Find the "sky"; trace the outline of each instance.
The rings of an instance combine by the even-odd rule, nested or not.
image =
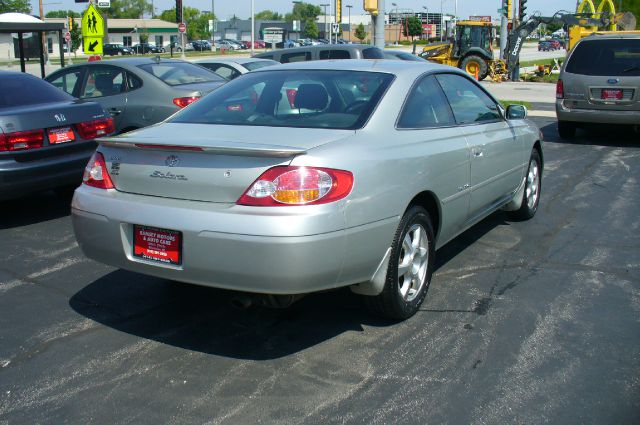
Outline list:
[[[495,17],[502,0],[457,0],[458,15],[463,18],[473,15],[491,15]],[[214,0],[214,9],[219,20],[225,20],[235,15],[241,18],[249,18],[251,13],[251,0]],[[545,15],[551,15],[559,10],[567,10],[574,11],[576,6],[576,0],[527,0],[528,12],[540,11]],[[424,5],[431,11],[440,12],[441,0],[385,0],[385,7],[388,12],[396,8],[390,3],[395,2],[399,8],[420,11]],[[72,10],[80,12],[86,8],[87,3],[76,3],[72,0],[42,0],[45,12],[53,10]],[[255,0],[255,12],[267,9],[276,11],[284,14],[292,10],[292,2],[288,0]],[[363,14],[363,0],[342,0],[343,6],[343,16],[347,15],[346,5],[353,5],[351,11],[352,15]],[[183,0],[183,5],[205,10],[211,10],[211,0]],[[175,1],[167,0],[153,0],[156,13],[175,6]],[[442,0],[443,13],[454,13],[456,0]],[[39,4],[37,0],[32,0],[32,13],[38,14]],[[318,5],[329,2],[325,0],[309,0],[305,2]]]

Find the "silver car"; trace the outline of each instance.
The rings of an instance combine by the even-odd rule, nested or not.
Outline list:
[[[348,286],[364,297],[370,309],[389,318],[404,319],[415,313],[425,297],[432,274],[436,249],[496,210],[505,209],[521,220],[533,217],[539,204],[543,163],[542,140],[538,128],[526,119],[526,108],[514,104],[506,110],[464,72],[441,65],[395,61],[343,60],[306,62],[262,68],[234,80],[160,124],[116,137],[101,139],[96,153],[87,166],[83,185],[76,190],[72,204],[73,227],[80,246],[88,257],[114,266],[167,279],[258,294],[271,294],[268,299],[294,299],[294,295]]]
[[[578,42],[563,65],[557,86],[556,107],[559,135],[564,138],[574,137],[577,127],[584,123],[615,124],[626,124],[640,126],[640,34],[614,34],[612,35],[596,35],[585,38]]]
[[[212,71],[221,77],[227,80],[231,80],[243,74],[266,66],[270,66],[279,64],[279,62],[267,59],[263,59],[244,57],[238,57],[236,58],[226,58],[222,59],[218,58],[211,58],[195,61],[195,63]]]

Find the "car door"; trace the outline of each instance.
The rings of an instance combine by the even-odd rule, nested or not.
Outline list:
[[[446,241],[461,231],[468,217],[470,169],[470,146],[462,130],[456,123],[451,109],[444,94],[434,76],[430,75],[422,78],[412,89],[404,105],[396,126],[403,144],[412,146],[412,154],[421,159],[419,167],[425,167],[418,174],[424,179],[419,190],[432,190],[441,202],[442,218],[439,240]]]
[[[482,88],[465,76],[454,74],[439,74],[437,78],[450,104],[457,123],[464,133],[471,148],[471,167],[469,221],[476,221],[490,211],[494,209],[516,190],[523,176],[523,142],[516,134],[516,130],[503,117],[497,104]]]
[[[109,113],[113,117],[117,133],[122,129],[127,107],[127,82],[125,76],[125,71],[119,67],[108,65],[92,65],[86,67],[86,73],[84,76],[84,83],[80,91],[79,98],[84,99],[89,99],[100,103]]]

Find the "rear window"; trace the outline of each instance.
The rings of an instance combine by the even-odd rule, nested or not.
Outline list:
[[[574,50],[565,69],[568,73],[596,76],[640,76],[640,39],[601,39],[599,40],[586,40],[581,42]]]
[[[232,81],[175,115],[171,122],[217,124],[251,126],[324,128],[343,129],[354,129],[362,127],[369,117],[394,77],[383,73],[334,70],[290,71],[266,71],[246,74],[241,78]]]
[[[139,65],[139,68],[155,76],[170,86],[175,86],[185,84],[208,82],[225,82],[223,78],[213,73],[202,67],[190,63],[180,62],[159,62]]]
[[[259,61],[249,62],[242,64],[245,68],[251,71],[265,67],[269,66],[278,65],[279,65],[279,63],[275,61],[268,61],[264,60],[266,61]]]
[[[309,52],[300,52],[296,53],[286,53],[281,55],[281,63],[286,63],[306,61],[310,61],[311,59],[311,53]]]
[[[367,48],[363,49],[362,54],[363,59],[384,59],[384,54],[382,50],[378,48],[374,47],[370,47],[372,48]]]
[[[324,50],[319,53],[319,60],[334,59],[350,59],[351,57],[350,52],[346,50]]]
[[[36,77],[24,74],[0,74],[0,109],[17,106],[22,106],[72,100],[75,98],[49,83]]]

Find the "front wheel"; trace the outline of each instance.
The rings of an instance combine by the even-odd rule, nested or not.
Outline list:
[[[415,315],[425,298],[433,270],[435,252],[434,233],[429,214],[424,208],[417,206],[412,206],[405,213],[397,229],[392,245],[384,289],[378,296],[364,296],[365,305],[371,312],[387,318],[397,320],[403,320]]]
[[[488,74],[488,68],[487,64],[485,60],[479,56],[475,55],[470,55],[463,59],[459,67],[464,70],[469,74],[474,77],[478,76],[478,80],[483,80]]]
[[[533,217],[537,210],[539,202],[541,190],[541,184],[542,166],[540,156],[537,150],[534,149],[531,155],[525,181],[525,185],[521,207],[517,210],[510,213],[510,214],[514,219],[527,220]]]

